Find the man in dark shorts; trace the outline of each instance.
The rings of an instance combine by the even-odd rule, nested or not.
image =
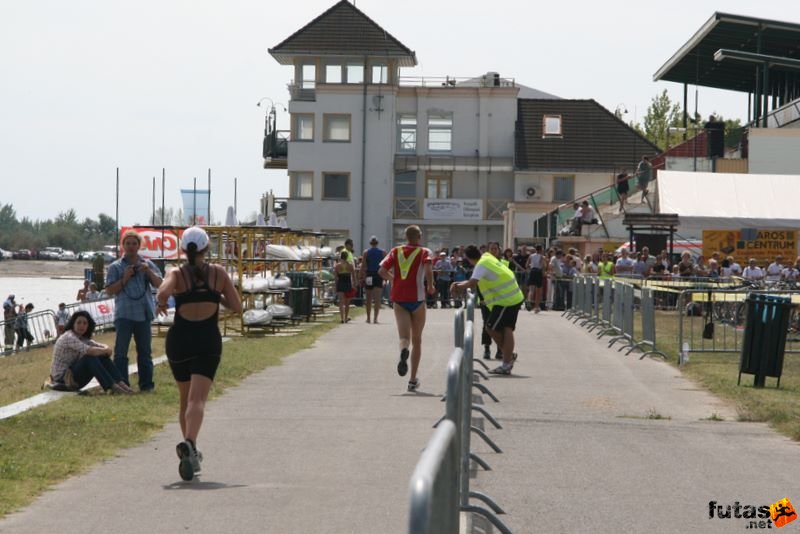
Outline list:
[[[386,255],[386,252],[378,247],[378,241],[377,237],[373,235],[370,239],[370,248],[365,250],[362,255],[362,260],[360,270],[360,281],[364,286],[365,290],[366,322],[371,322],[377,324],[378,315],[381,307],[381,299],[383,288],[383,280],[378,273],[380,267],[380,263]]]
[[[616,189],[620,202],[619,213],[623,213],[625,209],[625,204],[629,191],[629,182],[628,184],[629,177],[625,171],[616,175]]]
[[[477,247],[470,245],[465,250],[466,259],[475,267],[469,280],[452,284],[451,289],[455,291],[478,288],[483,296],[485,305],[490,310],[485,329],[501,349],[503,356],[503,364],[489,373],[509,376],[516,360],[514,333],[519,310],[524,300],[524,296],[516,281],[515,275],[490,253],[481,254]]]

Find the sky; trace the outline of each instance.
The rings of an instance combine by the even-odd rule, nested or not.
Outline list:
[[[264,96],[278,104],[278,129],[289,129],[288,116],[283,110],[293,69],[280,65],[266,52],[334,4],[335,0],[190,0],[72,0],[31,0],[20,2],[0,1],[0,204],[12,204],[19,218],[50,219],[71,208],[82,218],[115,213],[115,172],[120,176],[120,225],[147,222],[152,209],[153,177],[157,178],[157,205],[161,204],[161,169],[165,169],[165,206],[181,208],[180,188],[204,187],[211,168],[211,213],[218,221],[234,203],[234,179],[240,220],[257,212],[260,197],[271,190],[278,196],[288,195],[286,171],[264,171],[261,155],[265,108],[255,105]],[[641,121],[652,98],[665,89],[674,101],[682,102],[682,85],[652,80],[653,74],[717,11],[800,23],[800,3],[796,0],[743,0],[676,2],[622,1],[438,0],[356,0],[356,6],[417,54],[418,67],[401,70],[401,76],[439,76],[472,77],[490,71],[563,98],[594,99],[610,110],[627,109],[626,121]],[[713,111],[727,118],[746,118],[747,95],[700,87],[698,109],[705,117]],[[694,111],[694,86],[690,86],[689,110]]]

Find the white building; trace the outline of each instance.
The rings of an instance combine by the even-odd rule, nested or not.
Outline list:
[[[342,0],[268,52],[280,63],[294,68],[294,80],[290,85],[291,130],[286,167],[291,181],[286,220],[291,228],[318,231],[353,238],[357,249],[366,247],[369,236],[376,235],[384,247],[402,241],[402,229],[413,223],[422,227],[425,244],[434,248],[503,239],[503,212],[514,197],[513,157],[518,88],[513,80],[504,79],[493,73],[472,80],[401,78],[401,69],[417,65],[415,53],[389,34],[349,2]]]

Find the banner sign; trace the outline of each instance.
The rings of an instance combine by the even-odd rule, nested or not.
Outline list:
[[[483,219],[483,203],[481,199],[424,199],[424,219],[449,220],[464,220],[477,221]]]
[[[205,225],[209,224],[209,212],[208,207],[210,191],[207,189],[181,189],[181,194],[184,206],[183,210],[184,222],[187,225]]]
[[[703,252],[706,258],[710,257],[713,252],[719,252],[724,257],[730,255],[734,257],[737,262],[743,265],[747,263],[750,258],[755,258],[759,265],[767,265],[773,262],[776,256],[780,255],[792,263],[798,254],[798,247],[797,243],[798,231],[785,229],[773,230],[751,229],[737,230],[703,231]]]
[[[132,229],[138,232],[142,239],[139,255],[148,259],[168,259],[173,260],[179,258],[179,234],[171,230],[165,230],[142,227],[121,227],[120,236],[124,235],[125,231]]]

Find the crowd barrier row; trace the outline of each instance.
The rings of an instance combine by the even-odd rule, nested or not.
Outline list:
[[[800,353],[800,290],[742,286],[740,280],[695,278],[684,280],[639,279],[632,277],[601,278],[591,275],[579,275],[570,281],[571,304],[562,315],[592,331],[599,329],[598,337],[609,336],[609,348],[620,342],[619,351],[627,349],[627,355],[636,350],[642,351],[641,359],[649,355],[667,356],[656,345],[657,332],[673,332],[680,364],[693,352],[708,352],[740,354],[745,335],[745,300],[750,293],[788,297],[793,304],[788,324],[785,352]],[[656,309],[663,310],[657,318]],[[658,320],[661,328],[655,328]]]
[[[666,359],[666,355],[656,348],[655,292],[651,287],[637,288],[629,279],[603,279],[596,276],[578,276],[571,280],[572,304],[562,315],[587,328],[591,331],[600,328],[599,338],[610,334],[609,348],[621,341],[619,352],[627,348],[626,355],[637,349],[642,352],[640,359],[650,355],[657,355]],[[638,333],[635,327],[635,320],[637,313],[641,322],[641,327]]]
[[[484,408],[471,402],[473,388],[489,395],[496,402],[500,401],[482,384],[475,382],[474,377],[479,374],[473,367],[474,358],[473,345],[474,297],[470,295],[465,308],[456,311],[454,320],[455,348],[448,361],[445,415],[434,425],[435,430],[415,469],[410,482],[410,498],[408,532],[415,534],[457,534],[459,530],[459,512],[477,513],[486,518],[503,534],[511,534],[510,529],[496,516],[504,513],[503,509],[485,494],[470,490],[470,466],[472,460],[486,471],[491,469],[487,463],[471,450],[471,434],[477,434],[497,453],[503,452],[488,436],[484,431],[472,424],[472,412],[476,411],[484,415],[488,421],[498,429],[502,427]],[[470,503],[470,499],[476,499],[486,504],[489,508]]]
[[[32,348],[42,347],[55,342],[57,338],[57,322],[56,313],[52,310],[42,310],[29,313],[27,317],[27,328],[28,336],[23,333],[24,346]],[[65,306],[65,310],[70,315],[80,310],[88,312],[96,322],[96,332],[114,328],[114,298],[76,303]],[[2,354],[7,355],[12,353],[14,348],[18,347],[19,335],[16,330],[16,319],[0,321],[0,328],[3,333],[4,350]]]
[[[16,319],[4,320],[1,322],[4,347],[2,354],[8,354],[12,353],[14,349],[27,347],[32,348],[41,347],[53,342],[56,338],[57,334],[55,314],[50,310],[43,310],[29,313],[27,317],[27,325],[26,332],[19,332],[16,328]]]

